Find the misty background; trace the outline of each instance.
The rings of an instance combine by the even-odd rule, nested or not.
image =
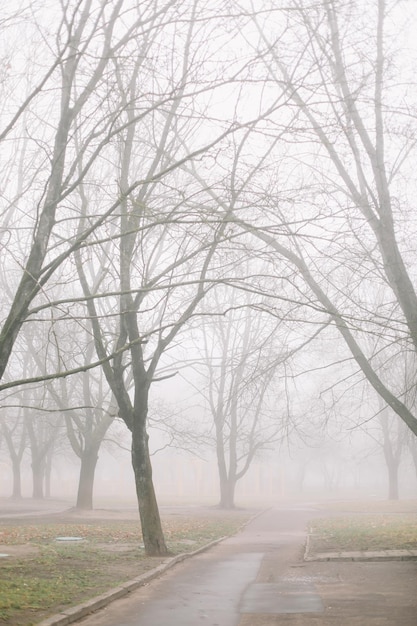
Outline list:
[[[15,497],[66,497],[82,510],[115,498],[138,503],[147,553],[165,551],[157,501],[208,501],[229,509],[246,501],[293,497],[382,498],[415,497],[417,484],[416,352],[417,348],[416,239],[416,8],[413,2],[381,0],[266,1],[260,6],[247,0],[124,0],[24,0],[1,9],[1,196],[0,495]]]

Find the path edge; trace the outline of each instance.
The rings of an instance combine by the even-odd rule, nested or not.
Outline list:
[[[107,606],[112,602],[127,595],[131,592],[148,583],[176,565],[181,562],[208,550],[226,539],[239,533],[250,523],[269,509],[263,509],[257,512],[239,527],[233,534],[224,536],[210,542],[192,552],[182,553],[173,557],[168,559],[156,567],[145,573],[93,598],[73,607],[67,609],[49,617],[40,622],[38,622],[33,626],[66,626],[77,621],[98,610]]]

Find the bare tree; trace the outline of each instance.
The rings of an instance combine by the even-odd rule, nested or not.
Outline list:
[[[24,416],[25,426],[28,436],[28,441],[31,460],[32,480],[33,484],[32,497],[36,499],[43,499],[45,496],[45,488],[48,481],[48,458],[53,452],[59,437],[62,432],[62,428],[63,424],[61,419],[55,415],[33,409],[26,408]]]
[[[167,549],[162,530],[153,483],[147,433],[148,399],[151,385],[158,376],[157,370],[161,357],[174,342],[182,329],[197,311],[200,302],[210,287],[211,270],[218,242],[224,238],[225,220],[204,224],[199,216],[197,203],[186,189],[189,182],[178,166],[184,160],[184,137],[195,137],[195,120],[190,108],[197,105],[188,95],[201,88],[194,75],[198,67],[194,67],[193,60],[201,40],[201,32],[196,39],[198,2],[193,2],[180,38],[175,37],[164,64],[175,69],[174,74],[161,75],[159,83],[166,81],[176,96],[165,101],[165,107],[143,126],[137,118],[136,109],[141,100],[143,65],[146,58],[141,49],[136,55],[129,75],[116,61],[115,73],[124,108],[126,127],[116,148],[119,186],[123,195],[117,220],[112,223],[112,230],[104,235],[95,249],[76,251],[77,272],[82,286],[98,359],[118,407],[118,413],[132,434],[132,458],[145,551],[149,554],[167,554]],[[83,185],[80,189],[84,216],[92,194]],[[144,182],[133,194],[131,181],[139,178]],[[159,182],[158,171],[166,172],[164,179]],[[160,44],[162,33],[157,33],[156,44]],[[144,78],[153,85],[154,77]]]
[[[279,31],[273,29],[266,14],[254,15],[251,24],[258,31],[256,67],[259,72],[263,70],[266,83],[287,96],[289,109],[296,112],[297,123],[290,123],[284,136],[288,169],[293,163],[291,190],[298,186],[297,197],[289,194],[277,178],[272,182],[265,215],[257,206],[252,214],[235,211],[235,221],[247,235],[261,241],[297,275],[300,301],[336,326],[367,380],[416,435],[417,419],[410,407],[391,385],[386,366],[395,348],[397,359],[417,348],[417,298],[413,280],[414,267],[406,228],[414,232],[410,202],[414,188],[409,175],[416,143],[412,129],[415,103],[408,90],[401,104],[398,82],[395,78],[393,53],[385,52],[394,40],[398,43],[401,14],[393,4],[382,0],[367,6],[354,0],[344,3],[331,0],[313,5],[296,1],[287,9],[283,6]],[[379,338],[378,352],[372,355],[362,340],[368,333]],[[405,66],[399,70],[406,86],[410,77],[409,56],[403,56]],[[366,295],[377,287],[384,294],[377,307]],[[410,56],[410,49],[399,53]]]
[[[180,99],[185,87],[157,77],[158,63],[165,64],[163,40],[166,33],[175,36],[174,24],[193,19],[193,2],[180,10],[174,0],[159,3],[149,0],[139,5],[133,3],[127,7],[123,0],[113,0],[103,3],[96,0],[66,0],[55,7],[54,15],[46,15],[48,8],[41,1],[31,13],[31,3],[27,2],[29,39],[33,41],[33,48],[28,46],[25,61],[28,66],[14,68],[12,61],[1,85],[8,108],[0,138],[7,185],[3,190],[2,263],[12,287],[2,306],[2,329],[0,333],[0,377],[3,375],[22,325],[29,319],[33,320],[40,306],[47,306],[54,297],[47,288],[59,282],[56,271],[61,270],[61,279],[72,265],[68,262],[75,250],[91,243],[92,234],[109,222],[122,205],[126,197],[145,182],[151,184],[192,156],[183,152],[177,162],[158,161],[146,173],[142,171],[121,190],[110,166],[115,144],[131,124],[152,118],[158,110],[163,117],[165,109]],[[92,202],[80,228],[78,204],[80,183],[101,190],[100,206]],[[134,102],[129,102],[119,89],[121,77],[137,84]],[[21,73],[24,89],[13,89],[17,72]],[[142,74],[140,79],[130,60],[139,58]],[[35,71],[30,64],[35,56],[45,64]],[[192,154],[199,155],[205,149],[200,143]],[[157,57],[153,67],[148,62]],[[19,23],[14,28],[15,37]]]
[[[115,404],[102,373],[100,369],[96,370],[87,370],[69,378],[61,378],[57,381],[47,381],[46,386],[49,396],[63,417],[69,442],[73,451],[80,460],[80,470],[75,508],[82,510],[91,510],[93,506],[94,481],[99,452],[108,431],[116,415]],[[93,357],[94,347],[91,341],[84,344],[86,348],[83,358],[87,368]],[[67,358],[65,366],[71,365]]]
[[[232,45],[227,59],[224,43],[229,39],[217,2],[210,8],[198,0],[132,3],[127,6],[123,1],[66,0],[48,23],[55,39],[42,27],[43,3],[33,25],[36,43],[43,42],[49,61],[27,86],[27,96],[16,102],[1,136],[20,148],[19,157],[13,160],[12,173],[28,174],[29,185],[10,188],[4,225],[10,230],[7,249],[15,254],[7,259],[14,284],[3,310],[4,324],[0,339],[0,376],[8,363],[14,374],[0,386],[4,389],[20,383],[10,357],[23,324],[45,323],[45,311],[50,308],[55,325],[72,318],[93,334],[98,360],[67,369],[61,362],[59,372],[39,372],[38,382],[74,374],[101,365],[121,415],[133,434],[133,460],[136,471],[141,518],[147,552],[166,553],[153,490],[146,429],[147,397],[160,357],[195,311],[207,288],[206,282],[217,243],[224,235],[224,219],[205,224],[182,168],[189,160],[211,151],[215,160],[219,143],[239,126],[234,116],[204,116],[214,91],[226,85],[235,100],[237,94],[234,85],[246,61],[237,63]],[[47,111],[48,124],[38,123]],[[97,278],[94,263],[103,269]],[[210,40],[210,51],[201,44]],[[87,304],[80,315],[83,299]]]
[[[89,510],[93,509],[93,495],[95,474],[100,450],[107,432],[114,420],[115,414],[114,402],[108,399],[109,392],[105,393],[102,384],[97,384],[90,371],[82,374],[83,410],[66,409],[65,414],[65,422],[68,436],[72,449],[79,458],[81,462],[76,504],[76,509]]]
[[[27,436],[25,428],[25,424],[22,418],[22,409],[18,410],[17,415],[12,415],[10,420],[9,412],[15,413],[15,409],[8,409],[5,406],[1,411],[7,414],[2,415],[0,423],[0,432],[3,440],[5,441],[12,465],[13,478],[12,497],[19,500],[22,496],[21,465],[24,453],[27,447]]]
[[[196,366],[203,374],[200,391],[207,404],[207,409],[214,427],[214,447],[216,452],[220,491],[220,507],[228,509],[235,507],[235,490],[238,482],[249,470],[254,459],[261,451],[274,445],[286,435],[290,419],[286,402],[279,402],[279,383],[276,376],[277,370],[285,359],[283,347],[279,348],[279,323],[272,324],[269,316],[250,309],[250,298],[237,298],[237,294],[228,294],[224,289],[214,293],[215,304],[214,309],[219,312],[227,306],[230,310],[223,315],[204,319],[194,338],[196,345],[201,345],[201,359]]]
[[[402,422],[398,420],[397,415],[389,416],[387,407],[379,413],[379,419],[381,426],[383,438],[382,447],[387,468],[388,476],[388,500],[399,500],[399,488],[398,473],[401,460],[403,457],[406,441],[407,432]]]
[[[216,240],[210,244],[196,272],[196,267],[191,269],[190,260],[197,261],[196,253],[174,260],[170,260],[171,248],[165,268],[159,261],[155,276],[147,275],[153,264],[148,264],[156,250],[162,255],[161,241],[157,237],[153,248],[148,249],[144,275],[136,298],[132,294],[132,274],[138,263],[131,250],[128,257],[122,255],[121,285],[118,314],[113,314],[119,325],[113,328],[111,343],[106,338],[106,327],[100,324],[100,314],[89,290],[88,279],[80,259],[79,272],[84,288],[92,324],[96,349],[109,385],[117,402],[119,415],[132,433],[132,464],[134,469],[142,530],[146,551],[150,554],[164,554],[167,550],[164,539],[152,479],[152,471],[149,454],[147,427],[148,401],[150,386],[157,377],[157,368],[160,358],[195,312],[207,289],[205,285],[210,264],[215,250]],[[182,277],[176,287],[174,276],[176,268],[180,268],[181,276],[188,258],[187,267],[195,287],[181,289]],[[107,357],[114,355],[111,364]],[[141,247],[141,256],[147,248]],[[184,240],[179,240],[180,247]]]
[[[55,270],[70,253],[74,242],[67,230],[64,236],[65,243],[61,249],[59,245],[62,235],[62,223],[77,222],[76,217],[68,208],[71,204],[71,194],[79,182],[74,175],[74,166],[79,158],[79,152],[74,152],[73,139],[74,128],[84,127],[83,143],[79,148],[80,153],[89,155],[89,162],[81,177],[86,175],[92,159],[96,158],[113,133],[120,110],[107,111],[91,124],[91,115],[103,101],[108,101],[109,87],[106,72],[110,59],[121,50],[142,19],[136,19],[133,31],[124,32],[122,38],[114,34],[119,30],[115,26],[121,12],[121,2],[111,3],[95,8],[91,0],[75,4],[68,2],[61,4],[62,15],[57,15],[56,51],[48,50],[47,57],[51,58],[50,65],[34,85],[27,85],[30,92],[10,118],[2,132],[4,150],[10,150],[10,141],[26,128],[27,142],[44,144],[46,153],[32,176],[36,190],[28,186],[24,193],[11,200],[6,227],[10,236],[3,250],[3,254],[21,248],[22,252],[8,270],[14,274],[22,268],[17,288],[3,313],[5,319],[0,336],[0,375],[3,375],[17,336],[28,314],[30,304],[44,287]],[[47,130],[41,125],[37,133],[39,113],[42,109],[48,111],[50,123]],[[8,219],[11,212],[15,213],[17,206],[24,217],[20,222]],[[41,32],[46,50],[50,37]],[[30,152],[25,144],[22,159]],[[26,230],[25,241],[20,240],[22,230]],[[87,235],[87,230],[82,233],[78,245]],[[64,200],[68,205],[62,207]]]

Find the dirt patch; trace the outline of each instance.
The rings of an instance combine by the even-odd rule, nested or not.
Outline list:
[[[103,543],[96,543],[95,546],[97,548],[109,552],[124,552],[129,553],[133,551],[138,549],[138,543],[115,544]],[[143,544],[139,544],[139,548],[143,550]]]
[[[39,553],[39,547],[30,544],[12,545],[4,544],[0,543],[0,554],[6,554],[9,556],[4,558],[12,557],[17,558],[22,558],[31,556],[35,555]]]

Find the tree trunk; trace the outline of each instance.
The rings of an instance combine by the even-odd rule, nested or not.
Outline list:
[[[410,438],[409,441],[409,448],[413,463],[415,471],[417,478],[417,442],[415,438]]]
[[[20,459],[13,459],[12,462],[13,480],[12,499],[22,499],[21,480],[21,474]]]
[[[82,510],[93,510],[93,493],[95,472],[98,459],[98,446],[93,446],[84,450],[81,456],[81,465],[79,479],[76,508]]]
[[[235,508],[235,504],[234,502],[236,482],[235,480],[229,478],[227,479],[220,479],[220,500],[219,507],[222,509],[230,510]]]
[[[42,460],[33,460],[32,463],[33,490],[32,498],[36,499],[44,499],[44,491],[43,487],[44,479],[44,464]]]
[[[51,498],[51,485],[52,463],[54,451],[54,444],[48,450],[45,461],[44,472],[44,494],[46,498]]]
[[[299,463],[297,468],[296,479],[296,491],[301,494],[303,493],[307,467],[306,463]]]
[[[387,463],[389,487],[388,492],[388,500],[399,500],[399,491],[398,474],[399,464],[394,462],[395,463]]]
[[[132,434],[132,464],[134,472],[136,489],[145,551],[148,556],[159,556],[168,554],[168,550],[166,546],[161,523],[152,477],[152,470],[148,445],[148,437],[144,423],[134,423]]]
[[[222,509],[234,509],[234,495],[236,483],[236,479],[231,477],[231,469],[228,470],[225,457],[224,438],[223,428],[224,422],[223,414],[219,413],[215,418],[216,432],[216,451],[218,471],[220,492],[220,498],[219,507]]]
[[[398,475],[401,458],[401,452],[404,441],[400,436],[399,430],[393,433],[389,423],[387,411],[383,410],[379,417],[383,433],[383,451],[388,473],[388,500],[399,500],[399,494]],[[380,407],[382,404],[380,400]]]

